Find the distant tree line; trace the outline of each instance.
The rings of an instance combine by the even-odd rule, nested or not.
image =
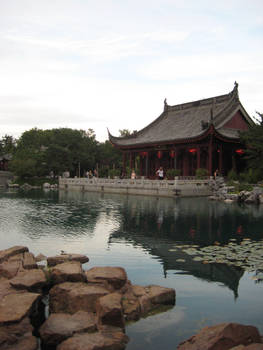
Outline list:
[[[71,177],[78,176],[84,176],[88,170],[94,171],[96,169],[100,177],[106,177],[120,174],[122,169],[122,159],[121,152],[117,149],[113,147],[109,141],[99,142],[96,140],[96,136],[92,128],[86,131],[67,128],[61,128],[46,130],[34,128],[24,132],[18,140],[6,134],[0,141],[0,155],[11,154],[11,160],[8,168],[21,178],[38,177],[43,177],[52,175],[56,176],[62,175],[64,171],[69,171]],[[257,122],[247,131],[240,133],[241,140],[246,147],[244,156],[247,162],[247,170],[241,176],[245,180],[249,178],[250,182],[256,182],[263,179],[263,114],[257,111]],[[127,129],[119,130],[120,136],[127,137],[137,132],[132,132]]]
[[[12,157],[9,163],[9,170],[13,171],[19,178],[44,177],[51,175],[55,177],[61,175],[66,171],[69,171],[71,177],[78,176],[84,176],[88,170],[94,171],[95,168],[99,173],[99,176],[107,177],[112,169],[120,170],[122,157],[120,151],[112,146],[109,141],[99,142],[96,139],[96,135],[92,129],[85,130],[76,130],[68,128],[61,128],[45,130],[35,128],[24,132],[19,139],[15,139],[11,136],[5,135],[0,142],[0,155],[8,154]]]

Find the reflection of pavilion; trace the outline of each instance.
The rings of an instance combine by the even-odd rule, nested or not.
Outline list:
[[[158,237],[135,236],[132,234],[122,233],[122,231],[117,231],[110,236],[110,243],[113,243],[114,241],[127,240],[135,246],[140,246],[147,251],[153,256],[157,257],[162,264],[163,265],[164,275],[166,275],[168,270],[175,270],[179,273],[191,274],[192,276],[209,281],[218,282],[223,284],[233,291],[235,298],[238,298],[238,291],[239,281],[243,274],[243,269],[238,267],[232,266],[225,264],[213,263],[215,264],[204,264],[201,262],[193,260],[193,256],[187,254],[180,249],[176,249],[175,244],[177,242],[162,239],[158,240]],[[184,262],[176,261],[183,258]],[[171,249],[171,247],[175,247],[175,249]]]
[[[210,244],[217,239],[222,241],[230,239],[229,235],[224,235],[223,231],[218,237],[218,229],[224,229],[223,220],[233,220],[227,225],[235,227],[237,223],[229,210],[223,203],[208,203],[204,200],[191,199],[184,201],[176,201],[168,200],[163,202],[167,205],[163,205],[159,200],[128,197],[126,202],[127,206],[123,208],[124,211],[120,228],[111,235],[109,239],[109,243],[117,241],[127,241],[135,246],[139,246],[146,250],[153,256],[158,257],[163,266],[164,276],[170,270],[174,270],[178,273],[186,273],[205,280],[210,281],[218,282],[223,284],[233,291],[235,297],[238,297],[238,291],[239,281],[243,274],[243,269],[225,264],[213,263],[215,264],[204,264],[201,262],[193,260],[193,256],[189,255],[179,248],[181,244],[194,243],[205,245]],[[234,206],[231,210],[235,210]]]

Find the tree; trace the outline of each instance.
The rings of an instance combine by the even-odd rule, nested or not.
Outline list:
[[[113,168],[121,168],[122,160],[122,158],[121,151],[113,146],[107,139],[104,143],[100,143],[98,146],[98,163],[100,168],[99,175],[102,176],[108,176],[108,169]]]
[[[0,140],[0,154],[8,154],[12,155],[15,152],[16,148],[17,141],[16,140],[13,136],[6,135],[2,137],[2,140]]]
[[[263,114],[258,112],[257,113],[258,117],[256,118],[258,123],[251,126],[249,130],[241,133],[240,136],[242,142],[246,145],[245,156],[249,168],[253,169],[254,171],[258,172],[259,176],[263,177]]]
[[[127,129],[120,129],[119,132],[121,137],[124,137],[129,136],[133,133],[129,130]]]
[[[18,141],[17,148],[11,163],[11,170],[21,177],[36,176],[48,176],[52,170],[54,175],[60,175],[66,170],[70,171],[72,176],[83,175],[84,171],[95,167],[98,151],[96,136],[92,128],[87,131],[81,130],[75,130],[68,128],[60,128],[48,130],[43,130],[35,128],[28,131],[24,132]]]

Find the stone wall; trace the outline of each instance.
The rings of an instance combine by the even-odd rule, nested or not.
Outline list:
[[[59,178],[59,189],[66,190],[92,191],[109,193],[130,194],[139,195],[160,196],[165,197],[188,196],[211,196],[211,190],[209,184],[209,179],[201,180],[191,179],[193,180],[183,179],[167,180],[131,179],[117,179],[95,178],[90,179],[86,178]]]
[[[6,187],[7,185],[8,180],[11,180],[13,178],[13,174],[11,172],[5,171],[0,171],[0,187]]]

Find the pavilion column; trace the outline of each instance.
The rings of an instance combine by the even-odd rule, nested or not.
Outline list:
[[[198,146],[197,149],[197,169],[201,168],[200,167],[200,146]]]
[[[133,167],[132,161],[132,157],[133,155],[131,151],[130,154],[130,166],[129,164],[130,168],[131,170]]]
[[[219,151],[219,167],[218,171],[219,169],[219,174],[221,174],[222,176],[223,170],[223,165],[222,167],[223,163],[223,149],[222,144],[220,144]]]
[[[236,172],[237,167],[236,166],[236,160],[235,153],[232,149],[232,169]]]
[[[212,165],[213,167],[212,160],[212,149],[213,145],[212,141],[213,141],[212,135],[210,135],[210,139],[208,147],[208,158],[209,156],[208,163],[208,171],[210,176],[212,176]]]
[[[178,151],[175,147],[174,153],[175,151],[174,155],[175,153],[174,160],[174,169],[177,169],[177,163]]]
[[[147,152],[146,159],[146,176],[148,179],[149,171],[149,152]]]
[[[122,157],[123,155],[123,172],[125,175],[126,171],[126,152],[123,152]]]

